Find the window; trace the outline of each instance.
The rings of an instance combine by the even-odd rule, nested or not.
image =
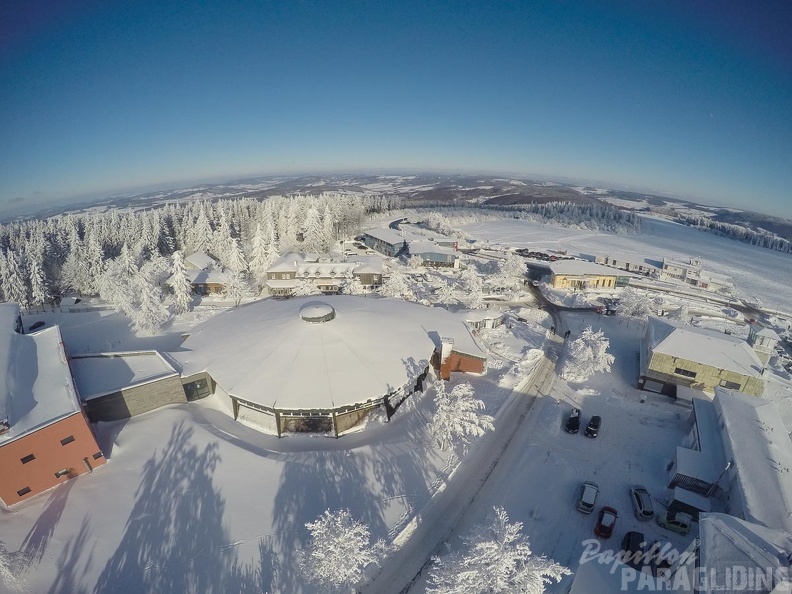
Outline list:
[[[63,447],[64,446],[75,441],[75,438],[72,436],[68,436],[60,441]]]
[[[69,469],[65,468],[55,472],[55,477],[58,478],[62,477],[69,474]]]
[[[36,459],[34,454],[30,454],[20,459],[21,460],[22,464],[26,464]]]
[[[726,380],[721,380],[719,385],[722,387],[732,390],[738,390],[742,387],[739,383],[733,382]]]
[[[26,487],[22,489],[17,491],[18,496],[23,496],[31,492],[31,489],[28,487]]]
[[[695,378],[697,374],[697,372],[692,371],[683,369],[677,367],[674,372],[675,374],[691,378]]]
[[[207,379],[195,380],[197,381],[186,383],[183,387],[188,401],[192,401],[207,396],[211,393]]]
[[[101,451],[99,452],[98,452],[93,455],[93,459],[97,460],[103,457],[103,455]]]

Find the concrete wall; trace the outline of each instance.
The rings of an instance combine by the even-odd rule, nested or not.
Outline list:
[[[720,385],[721,380],[739,384],[739,391],[756,396],[761,396],[764,389],[764,381],[760,378],[748,376],[727,370],[723,370],[710,366],[660,353],[651,353],[646,377],[667,383],[685,386],[708,392],[713,392],[715,387]],[[696,378],[691,378],[675,374],[675,368],[696,372]]]
[[[343,433],[356,425],[365,418],[373,411],[381,405],[378,404],[368,408],[356,410],[343,413],[336,414],[335,418],[336,434]]]
[[[17,503],[49,489],[71,478],[88,472],[106,462],[92,431],[81,411],[66,418],[0,446],[0,499],[7,506]],[[24,464],[21,459],[32,454],[36,458]],[[62,446],[61,440],[70,436],[75,439]],[[24,488],[30,488],[30,492],[21,496],[17,493]],[[63,476],[55,477],[56,472],[67,470]]]
[[[129,388],[87,401],[86,408],[89,418],[93,421],[112,421],[138,415],[168,404],[185,403],[187,399],[180,378],[176,375]]]

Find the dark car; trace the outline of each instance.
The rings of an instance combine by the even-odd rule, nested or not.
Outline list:
[[[602,420],[600,416],[593,416],[590,420],[585,430],[585,436],[590,438],[594,438],[598,436],[599,429],[600,429]]]
[[[573,434],[578,433],[580,426],[580,416],[581,412],[579,408],[575,408],[570,414],[566,422],[565,429],[568,433]]]
[[[647,545],[645,537],[643,533],[636,531],[630,531],[625,534],[621,544],[621,552],[620,559],[629,566],[639,570],[645,564],[645,548]]]
[[[595,535],[602,538],[609,538],[612,536],[616,521],[618,517],[618,512],[613,508],[605,505],[600,511],[598,515],[597,522],[594,529]]]
[[[44,321],[37,321],[29,327],[29,331],[34,331],[45,326],[46,322]]]

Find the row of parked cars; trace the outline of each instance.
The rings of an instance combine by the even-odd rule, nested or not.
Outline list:
[[[684,536],[688,534],[692,521],[692,517],[688,513],[668,511],[656,515],[654,511],[651,496],[645,487],[641,485],[634,485],[629,488],[629,496],[635,516],[639,521],[649,521],[654,517],[659,526],[666,529]],[[618,516],[618,511],[610,506],[603,506],[599,512],[594,530],[596,536],[607,539],[612,536]],[[583,482],[581,488],[577,508],[580,512],[589,514],[594,511],[599,490],[598,486],[592,482]]]
[[[566,431],[571,434],[575,434],[579,432],[581,420],[581,409],[575,408],[570,414],[566,421],[565,428]],[[585,429],[584,434],[587,437],[593,438],[597,437],[601,426],[602,420],[600,416],[594,414],[590,419]]]

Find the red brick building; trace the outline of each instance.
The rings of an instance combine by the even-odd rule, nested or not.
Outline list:
[[[18,306],[14,304],[0,304],[0,477],[0,504],[11,506],[79,475],[89,473],[106,462],[76,395],[58,326],[54,326],[28,336],[22,334]]]

